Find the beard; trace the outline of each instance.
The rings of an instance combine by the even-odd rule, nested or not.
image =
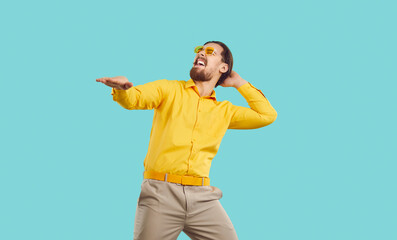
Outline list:
[[[205,70],[205,69],[198,68],[192,67],[192,69],[190,71],[190,76],[193,80],[198,81],[203,81],[201,82],[210,81],[212,77],[212,75],[208,73],[206,75]]]

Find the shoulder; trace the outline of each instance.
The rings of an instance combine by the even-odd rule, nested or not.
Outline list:
[[[162,79],[160,80],[156,80],[162,83],[163,84],[167,85],[171,88],[185,88],[187,81],[185,80],[172,80],[166,79]]]
[[[160,89],[167,90],[175,88],[175,85],[177,80],[159,79],[157,80],[155,80],[148,83],[147,84]]]
[[[153,82],[159,90],[160,90],[166,95],[173,94],[177,91],[179,91],[176,89],[183,89],[185,85],[185,81],[181,80],[176,80],[162,79],[158,79],[160,80],[153,81]]]
[[[151,82],[153,83],[165,85],[167,85],[171,84],[172,80],[164,79],[159,79]]]
[[[179,85],[183,85],[183,87],[186,81],[180,80],[176,80],[162,79],[158,79],[160,80],[156,80],[152,82],[157,83],[159,84],[172,86]]]

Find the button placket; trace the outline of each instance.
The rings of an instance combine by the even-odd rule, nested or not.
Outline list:
[[[193,133],[191,141],[192,145],[191,152],[188,160],[188,164],[187,175],[189,172],[189,170],[191,166],[191,161],[194,157],[193,155],[197,152],[197,148],[196,150],[195,146],[197,144],[197,140],[196,136],[197,128],[199,120],[200,105],[201,99],[200,97],[197,103],[196,114],[196,120],[193,129]]]

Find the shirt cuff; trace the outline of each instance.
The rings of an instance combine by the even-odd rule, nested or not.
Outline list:
[[[126,94],[129,89],[125,90],[121,89],[118,89],[112,88],[111,93],[111,95],[121,95]]]
[[[128,98],[128,90],[130,89],[125,90],[112,88],[111,93],[112,97],[113,95],[113,100],[117,102],[123,99]]]
[[[122,92],[120,91],[124,91],[126,90],[121,90],[113,88],[112,87],[111,94],[112,95]]]

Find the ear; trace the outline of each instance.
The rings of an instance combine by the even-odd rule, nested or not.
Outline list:
[[[220,68],[219,72],[220,71],[222,73],[226,73],[228,70],[228,64],[226,63],[221,63]]]

